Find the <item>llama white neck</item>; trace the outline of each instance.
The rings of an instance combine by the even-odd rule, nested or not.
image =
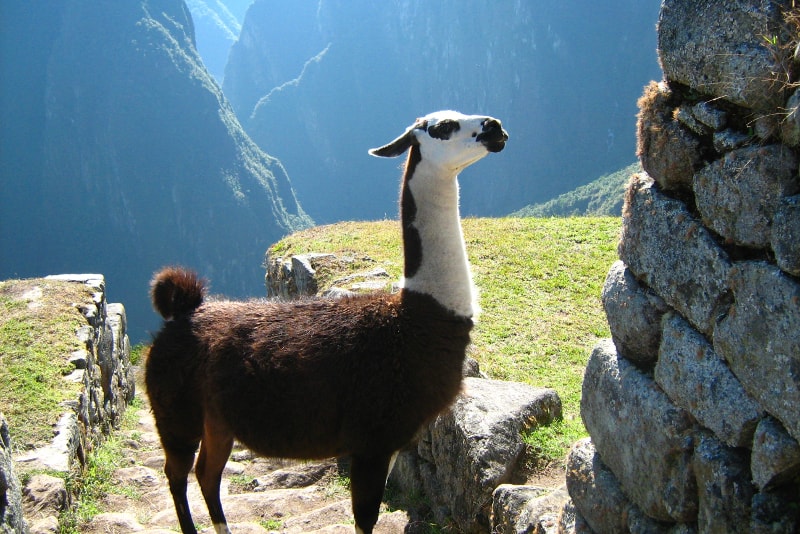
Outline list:
[[[414,239],[409,236],[414,230],[418,233],[421,256],[415,269],[409,272],[409,257],[406,258],[406,271],[403,284],[406,289],[431,295],[445,307],[463,317],[476,317],[479,311],[461,226],[459,211],[459,191],[456,171],[442,171],[422,160],[415,165],[412,177],[405,182],[403,195],[411,195],[412,200],[404,198],[402,202],[401,215],[404,227],[404,240]],[[414,247],[406,243],[404,248],[407,256],[415,254]],[[408,209],[412,201],[415,211]]]

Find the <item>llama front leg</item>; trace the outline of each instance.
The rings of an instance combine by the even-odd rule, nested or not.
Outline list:
[[[233,446],[233,436],[227,432],[216,429],[207,422],[201,444],[196,467],[196,475],[209,512],[210,517],[217,534],[230,534],[230,533],[220,500],[220,490],[222,474]]]
[[[356,534],[371,534],[378,517],[390,464],[393,457],[392,453],[372,455],[353,455],[350,468],[352,508],[355,520],[355,528]]]

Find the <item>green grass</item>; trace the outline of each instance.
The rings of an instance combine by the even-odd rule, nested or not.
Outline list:
[[[68,476],[68,488],[77,497],[75,506],[62,512],[59,522],[59,534],[78,534],[87,523],[96,515],[104,511],[104,500],[111,494],[120,495],[133,499],[138,499],[142,497],[140,490],[134,485],[125,485],[116,481],[113,471],[125,465],[125,439],[121,432],[133,430],[137,426],[139,409],[142,409],[142,402],[137,396],[129,405],[124,414],[120,426],[120,432],[113,434],[92,449],[87,455],[85,469]]]
[[[41,279],[0,281],[0,409],[8,420],[14,449],[24,449],[44,444],[52,439],[52,426],[66,409],[59,403],[77,398],[80,386],[63,379],[74,369],[68,358],[73,351],[83,348],[76,335],[76,328],[88,324],[76,305],[91,303],[91,290],[83,284]],[[34,292],[38,294],[37,298],[24,297]],[[40,294],[35,288],[41,288]]]
[[[534,451],[545,456],[544,460],[561,458],[571,443],[586,435],[579,413],[581,383],[586,362],[596,342],[610,334],[600,300],[601,289],[609,268],[616,259],[616,249],[621,223],[618,217],[568,217],[564,218],[533,218],[467,219],[463,221],[465,239],[483,311],[473,335],[471,354],[491,377],[555,389],[562,400],[564,419],[546,431],[533,431],[526,438]],[[374,222],[351,222],[309,229],[289,236],[271,247],[271,256],[318,252],[326,252],[372,258],[397,280],[403,272],[398,221]]]

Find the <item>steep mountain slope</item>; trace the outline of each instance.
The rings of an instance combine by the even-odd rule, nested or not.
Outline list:
[[[189,9],[195,26],[197,48],[207,69],[215,78],[218,82],[222,82],[230,48],[237,39],[241,28],[241,18],[237,18],[228,7],[230,1],[216,0],[185,0]]]
[[[591,182],[543,203],[527,206],[511,214],[516,217],[553,217],[582,216],[621,216],[622,211],[625,188],[632,175],[643,171],[641,163],[637,162],[615,172],[602,176]]]
[[[195,50],[193,22],[182,0],[101,1],[97,2],[31,0],[24,2],[4,2],[0,8],[0,84],[0,175],[3,191],[0,201],[0,277],[23,277],[65,272],[101,272],[112,282],[113,299],[124,302],[129,312],[129,330],[135,339],[141,339],[145,330],[158,324],[146,298],[151,271],[163,264],[184,263],[214,280],[214,291],[236,295],[263,295],[262,255],[267,246],[287,232],[311,224],[294,195],[289,179],[279,161],[265,154],[247,137]]]
[[[366,149],[390,140],[415,117],[437,109],[454,108],[470,113],[487,113],[502,119],[515,145],[489,164],[481,162],[462,176],[462,207],[465,214],[501,215],[580,186],[587,179],[625,166],[634,157],[636,100],[646,82],[660,76],[656,60],[655,24],[660,3],[656,0],[640,1],[557,3],[536,0],[528,2],[389,0],[377,3],[366,0],[299,0],[290,4],[276,0],[256,0],[249,10],[226,68],[224,90],[252,138],[283,161],[308,212],[319,221],[395,216],[395,182],[386,174],[386,167],[368,158]]]

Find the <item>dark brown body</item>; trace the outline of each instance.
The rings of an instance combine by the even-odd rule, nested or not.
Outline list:
[[[492,152],[502,151],[508,136],[499,121],[491,117],[443,111],[420,118],[393,142],[369,152],[378,157],[395,157],[408,152],[401,193],[405,288],[397,295],[374,295],[331,300],[320,299],[295,302],[203,302],[205,287],[194,273],[178,268],[165,268],[152,280],[152,303],[166,321],[154,341],[146,363],[146,385],[166,456],[165,470],[183,533],[196,533],[186,495],[187,478],[200,443],[196,473],[217,534],[229,533],[219,497],[221,475],[235,438],[262,455],[307,459],[351,454],[351,492],[356,533],[370,534],[376,522],[392,455],[412,440],[419,428],[450,405],[460,390],[463,363],[476,307],[458,209],[457,172]]]
[[[450,405],[461,388],[461,371],[472,323],[446,310],[429,296],[406,291],[393,295],[368,295],[335,300],[321,299],[290,302],[207,302],[192,310],[170,308],[190,307],[203,299],[187,298],[193,291],[203,293],[202,283],[184,270],[166,269],[154,279],[154,300],[158,310],[170,317],[155,338],[146,363],[146,386],[167,459],[167,471],[180,518],[186,478],[199,443],[203,441],[197,471],[207,501],[218,492],[219,479],[234,438],[261,455],[308,459],[351,454],[354,514],[359,514],[357,492],[363,491],[370,502],[381,499],[390,456],[411,441],[420,427]],[[170,285],[171,298],[159,303],[155,294],[159,285]],[[215,524],[225,519],[214,515],[215,502],[208,503]],[[371,476],[358,474],[366,466]]]

